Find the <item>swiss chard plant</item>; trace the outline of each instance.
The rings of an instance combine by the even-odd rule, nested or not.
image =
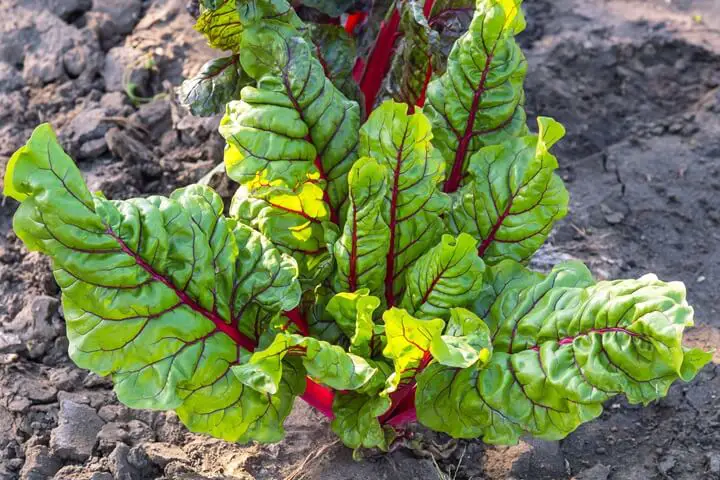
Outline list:
[[[524,434],[558,440],[601,413],[604,401],[623,393],[631,403],[647,403],[664,396],[675,379],[690,380],[710,358],[706,352],[682,346],[683,329],[693,324],[682,283],[664,283],[651,274],[635,280],[599,281],[579,262],[562,263],[544,275],[525,266],[567,210],[568,200],[551,147],[565,134],[561,124],[540,116],[535,133],[527,127],[523,86],[527,63],[514,37],[525,27],[519,0],[401,0],[389,6],[379,29],[361,21],[366,12],[352,12],[359,2],[306,1],[298,10],[283,0],[202,0],[197,26],[212,46],[230,54],[212,61],[180,88],[181,99],[197,115],[225,112],[219,131],[226,140],[225,168],[239,187],[227,211],[220,196],[206,185],[190,185],[165,196],[112,201],[88,190],[76,165],[63,151],[49,125],[42,125],[10,160],[5,177],[5,194],[20,201],[13,228],[29,249],[50,255],[62,296],[71,358],[80,366],[113,378],[118,399],[133,408],[174,409],[189,429],[236,442],[276,442],[284,436],[283,423],[298,396],[332,419],[331,427],[347,446],[386,448],[414,421],[457,438],[480,438],[489,443],[514,443]],[[356,32],[376,34],[376,44],[360,49]]]

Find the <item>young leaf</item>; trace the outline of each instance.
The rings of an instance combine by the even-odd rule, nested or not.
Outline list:
[[[463,308],[451,308],[450,317],[444,335],[434,338],[430,348],[433,358],[443,365],[461,368],[467,368],[479,362],[480,368],[488,363],[492,355],[493,347],[491,341],[490,332],[487,326],[481,319],[471,312]]]
[[[176,409],[181,419],[194,429],[235,441],[277,441],[283,434],[281,423],[297,393],[294,379],[286,378],[293,385],[275,396],[256,395],[228,376],[230,366],[240,362],[240,347],[252,351],[254,340],[244,334],[259,315],[264,318],[294,307],[301,299],[294,260],[281,254],[255,232],[222,216],[222,201],[208,187],[194,186],[176,191],[172,196],[111,202],[99,195],[90,195],[75,164],[62,150],[48,124],[37,127],[28,143],[10,159],[5,178],[5,193],[22,202],[14,218],[14,229],[30,250],[41,251],[52,258],[55,278],[61,287],[71,358],[80,366],[102,375],[112,375],[118,399],[135,408]],[[208,394],[223,391],[227,395],[206,403]],[[209,417],[233,420],[232,425],[206,421]]]
[[[443,235],[439,243],[416,261],[407,274],[407,287],[400,306],[419,318],[449,318],[451,307],[461,307],[469,305],[480,292],[485,265],[477,255],[477,243],[471,236],[461,233],[456,239],[449,235]]]
[[[373,321],[373,314],[380,305],[380,298],[368,295],[369,291],[365,288],[353,293],[340,293],[331,298],[327,305],[326,311],[333,317],[341,330],[351,341],[349,351],[365,358],[372,358],[374,349],[375,325]]]
[[[386,451],[388,447],[384,429],[377,418],[390,408],[391,402],[389,398],[383,397],[364,395],[352,392],[335,395],[333,406],[335,417],[331,423],[331,428],[341,439],[346,446],[353,449],[361,447],[370,448],[379,448]]]
[[[274,245],[281,251],[290,255],[297,261],[299,268],[299,278],[304,290],[310,290],[327,277],[331,262],[325,243],[325,230],[322,223],[329,220],[329,210],[323,198],[324,191],[317,183],[310,181],[300,184],[293,189],[265,184],[259,181],[250,183],[239,187],[234,196],[230,209],[230,215],[251,226],[273,240]]]
[[[278,392],[283,373],[284,359],[289,355],[300,357],[308,375],[335,389],[342,390],[357,390],[366,384],[377,371],[364,358],[345,352],[341,347],[310,337],[304,337],[299,335],[279,333],[268,347],[260,351],[255,351],[247,362],[232,367],[232,371],[242,383],[261,393],[274,394]]]
[[[403,381],[413,376],[432,360],[430,350],[433,339],[440,336],[445,326],[445,322],[440,319],[423,320],[412,317],[406,310],[396,308],[392,308],[383,314],[387,344],[383,352],[384,356],[394,362],[394,372],[388,379],[383,395],[394,392]]]
[[[411,105],[416,105],[424,95],[429,76],[432,72],[431,63],[439,52],[439,38],[437,32],[431,29],[423,11],[423,2],[416,0],[405,0],[402,5],[400,28],[404,35],[397,48],[386,83],[386,88],[393,99]]]
[[[178,89],[178,95],[181,105],[189,109],[194,116],[211,116],[224,112],[226,104],[233,100],[239,99],[242,88],[253,83],[252,79],[246,75],[239,64],[238,56],[233,56],[217,58],[207,62],[195,76],[184,81]]]
[[[336,291],[346,291],[353,292],[360,288],[368,289],[372,295],[383,296],[386,268],[385,261],[387,254],[390,232],[387,224],[383,217],[388,184],[388,170],[373,159],[365,157],[355,163],[349,175],[349,207],[342,235],[335,243],[333,250],[337,263],[337,270],[333,278],[333,285]]]
[[[447,180],[444,188],[445,192],[454,192],[461,184],[467,169],[470,156],[484,146],[495,145],[528,132],[525,123],[526,116],[523,107],[524,95],[522,86],[528,64],[513,37],[524,29],[525,23],[520,5],[521,0],[478,0],[474,16],[468,31],[456,42],[448,60],[447,72],[429,84],[425,111],[432,123],[435,136],[434,143],[446,162]]]
[[[586,273],[576,264],[558,267],[543,281],[522,291],[517,306],[502,322],[500,331],[494,340],[494,353],[488,366],[480,370],[474,368],[458,369],[436,364],[431,365],[419,375],[416,399],[418,418],[425,426],[462,438],[482,437],[486,443],[515,443],[522,434],[529,433],[539,438],[556,439],[564,437],[582,423],[597,417],[602,411],[602,403],[615,395],[624,394],[631,403],[647,403],[666,394],[671,383],[679,378],[689,381],[710,358],[704,351],[683,349],[681,342],[683,328],[692,325],[692,309],[686,304],[684,287],[679,283],[663,283],[651,274],[636,280],[622,280],[588,285]]]
[[[560,178],[554,172],[558,165],[555,157],[549,152],[549,148],[564,135],[565,129],[551,118],[539,117],[539,134],[514,139],[503,144],[484,148],[471,157],[470,180],[453,198],[451,213],[447,218],[448,228],[453,232],[466,232],[479,240],[478,254],[490,265],[507,258],[522,262],[527,260],[544,242],[556,221],[564,217],[567,213],[568,195]]]
[[[385,295],[388,306],[393,306],[405,288],[405,272],[417,259],[438,242],[443,230],[441,215],[447,208],[447,197],[438,192],[437,185],[442,179],[444,167],[441,159],[430,143],[432,136],[430,123],[422,113],[407,115],[407,105],[387,101],[374,111],[360,132],[360,155],[374,158],[391,172],[386,197],[384,216],[390,230],[389,248],[386,262]]]

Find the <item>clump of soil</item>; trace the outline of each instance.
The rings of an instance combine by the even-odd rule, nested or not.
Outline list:
[[[153,479],[279,479],[301,466],[302,479],[436,479],[445,474],[458,479],[678,479],[720,478],[720,357],[691,383],[674,385],[666,399],[646,407],[630,405],[620,398],[607,403],[605,414],[558,443],[528,439],[513,447],[488,447],[479,442],[460,441],[455,449],[427,448],[437,461],[405,449],[359,462],[335,440],[326,420],[300,401],[287,423],[287,439],[275,445],[235,445],[187,432],[173,413],[130,410],[117,402],[110,381],[76,368],[68,358],[58,293],[47,259],[25,250],[10,228],[16,203],[4,197],[0,206],[0,402],[0,479],[144,480]],[[578,258],[588,263],[599,278],[637,276],[647,272],[686,282],[699,326],[687,336],[694,345],[720,349],[720,334],[715,287],[720,280],[720,34],[720,8],[715,1],[615,0],[526,0],[529,26],[522,38],[530,66],[526,90],[529,115],[551,115],[567,126],[568,136],[557,148],[564,178],[571,193],[571,212],[533,262],[542,269],[561,259]],[[216,129],[219,118],[200,119],[189,116],[174,101],[173,87],[212,55],[195,32],[182,0],[9,0],[0,5],[5,22],[0,29],[0,168],[40,122],[51,121],[64,145],[78,161],[91,186],[112,198],[167,192],[198,179],[221,161],[223,143]],[[448,439],[433,435],[427,444],[442,446]]]

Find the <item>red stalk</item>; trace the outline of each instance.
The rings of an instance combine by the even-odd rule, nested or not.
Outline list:
[[[334,397],[334,392],[330,389],[313,381],[308,377],[306,380],[306,388],[305,392],[301,397],[304,401],[332,420],[334,418],[334,414],[332,410],[332,406]]]
[[[359,12],[350,14],[349,15],[346,22],[344,27],[346,31],[349,35],[353,35],[355,30],[357,26],[363,22],[367,18],[367,13],[363,12]]]
[[[285,316],[293,323],[296,325],[304,336],[310,336],[309,328],[307,323],[305,319],[302,315],[299,308],[297,307],[293,309],[285,312]]]
[[[392,13],[389,20],[383,21],[374,45],[365,64],[365,67],[358,80],[360,87],[365,97],[366,109],[367,113],[371,111],[383,80],[389,69],[390,64],[400,22],[400,13],[394,4],[392,7]]]

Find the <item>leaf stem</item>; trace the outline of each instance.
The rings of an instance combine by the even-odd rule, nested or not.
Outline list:
[[[310,335],[309,329],[308,325],[299,308],[297,307],[289,311],[284,312],[285,316],[293,323],[296,325],[304,336],[309,337]]]

